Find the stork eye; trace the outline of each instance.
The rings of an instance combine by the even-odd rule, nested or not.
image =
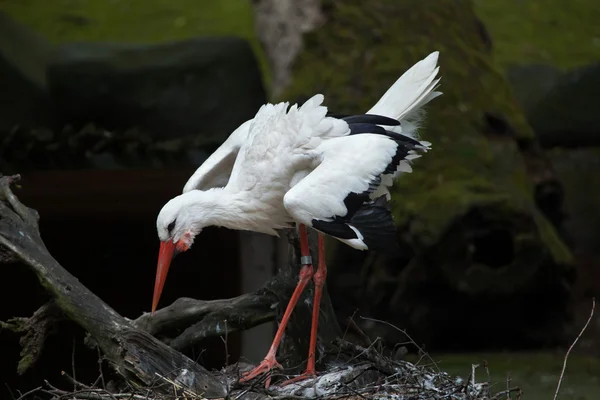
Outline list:
[[[171,234],[173,229],[174,229],[176,222],[176,220],[173,220],[167,227],[168,233]]]

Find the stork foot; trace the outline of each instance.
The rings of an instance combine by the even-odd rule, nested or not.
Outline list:
[[[281,386],[285,386],[294,383],[302,381],[308,379],[316,378],[317,376],[316,372],[313,368],[313,370],[309,370],[307,369],[306,371],[299,375],[293,378],[287,380],[278,385]]]
[[[274,356],[268,355],[259,365],[252,370],[247,372],[243,374],[240,380],[241,383],[247,382],[255,378],[260,375],[265,373],[269,373],[265,383],[265,388],[269,388],[271,380],[271,375],[270,373],[273,368],[283,369],[281,365],[277,361]]]

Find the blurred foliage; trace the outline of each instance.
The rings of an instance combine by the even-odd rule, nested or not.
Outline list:
[[[0,10],[4,11],[16,20],[29,26],[43,35],[53,44],[78,41],[101,42],[122,42],[155,43],[185,39],[195,36],[230,35],[247,39],[256,53],[264,76],[269,77],[268,67],[255,32],[251,0],[125,0],[0,0]]]
[[[0,132],[0,169],[4,174],[21,173],[33,170],[88,169],[154,168],[196,165],[195,157],[201,156],[202,151],[211,152],[215,150],[213,145],[207,145],[203,136],[188,136],[159,141],[146,134],[135,129],[111,132],[90,124],[77,131],[69,126],[60,131],[52,131],[48,129],[23,129],[16,127],[8,132]],[[190,149],[198,150],[190,153]]]
[[[536,63],[549,64],[565,69],[586,64],[600,59],[600,2],[593,0],[473,0],[476,12],[486,26],[492,37],[494,49],[494,57],[500,67],[505,68],[512,64]]]

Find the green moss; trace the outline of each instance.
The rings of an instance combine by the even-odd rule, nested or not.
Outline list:
[[[483,367],[484,361],[487,362],[492,384],[492,393],[496,393],[506,388],[506,377],[510,373],[511,387],[520,387],[524,393],[523,398],[529,400],[544,400],[553,398],[562,367],[564,356],[562,352],[550,353],[497,353],[475,354],[450,354],[432,355],[439,368],[452,375],[467,379],[472,371],[471,364],[479,364],[475,376],[477,382],[487,381],[487,373]],[[567,367],[558,399],[594,400],[600,397],[600,362],[598,358],[580,354],[572,354],[569,358]],[[411,361],[418,361],[418,357],[410,356]]]
[[[230,35],[245,38],[250,42],[258,57],[265,77],[268,77],[268,69],[254,27],[252,7],[250,0],[229,0],[209,1],[187,0],[129,0],[125,1],[113,0],[0,0],[0,9],[18,21],[27,25],[44,35],[51,43],[58,43],[78,41],[103,42],[124,42],[155,43],[186,39],[195,36]]]
[[[34,355],[29,353],[25,354],[24,355],[22,351],[21,355],[22,357],[18,363],[17,370],[18,374],[21,375],[25,373],[35,362],[37,360],[37,356]]]
[[[490,130],[485,121],[485,113],[503,116],[521,141],[533,138],[533,133],[515,102],[509,85],[486,53],[485,45],[478,32],[475,14],[467,1],[437,0],[435,9],[420,1],[374,1],[366,8],[360,0],[343,2],[323,1],[330,11],[328,24],[305,37],[305,49],[295,63],[293,83],[281,97],[287,99],[296,99],[318,92],[324,93],[329,110],[336,113],[354,113],[368,110],[393,82],[408,68],[434,50],[440,50],[441,90],[444,94],[429,104],[426,123],[421,132],[424,139],[431,141],[433,150],[415,162],[414,172],[399,180],[394,189],[397,200],[393,210],[395,219],[401,227],[410,220],[413,235],[425,246],[436,242],[456,216],[466,212],[474,203],[482,206],[493,204],[498,209],[535,216],[541,238],[551,250],[557,261],[570,260],[570,254],[547,221],[540,215],[534,204],[532,187],[521,155],[515,141],[486,135]]]
[[[563,0],[529,0],[525,1],[509,0],[474,0],[475,9],[487,27],[493,39],[495,60],[504,68],[512,64],[534,63],[551,64],[561,68],[569,68],[597,61],[600,57],[600,7],[597,0],[571,0],[567,3]]]

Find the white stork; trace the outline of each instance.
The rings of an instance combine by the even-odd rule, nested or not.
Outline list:
[[[173,255],[190,249],[196,236],[208,225],[278,235],[277,230],[298,224],[300,236],[302,265],[297,286],[290,300],[270,349],[261,364],[243,376],[242,381],[247,381],[280,365],[276,360],[277,349],[292,311],[310,279],[314,279],[315,289],[309,352],[306,371],[294,380],[315,376],[315,355],[319,306],[326,275],[324,235],[329,235],[358,250],[390,251],[397,246],[396,230],[387,202],[391,196],[388,189],[399,174],[412,171],[411,161],[430,148],[430,143],[418,140],[416,131],[425,104],[442,93],[435,91],[438,81],[437,50],[417,63],[399,78],[366,114],[341,117],[328,116],[321,93],[313,96],[300,107],[286,103],[262,105],[253,119],[244,123],[198,168],[185,185],[183,192],[165,204],[157,217],[157,228],[160,244],[152,312],[156,309]],[[305,226],[318,230],[318,268],[314,275]]]

